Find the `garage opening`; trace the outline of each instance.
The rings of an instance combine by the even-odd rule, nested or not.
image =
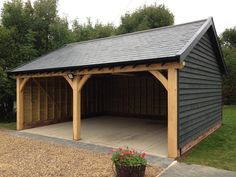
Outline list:
[[[144,72],[142,73],[116,74],[112,75],[99,75],[91,77],[85,85],[82,90],[81,101],[82,99],[81,107],[82,117],[88,117],[102,115],[133,117],[142,119],[151,120],[165,124],[167,123],[167,92],[160,82],[149,73]]]
[[[144,151],[150,154],[157,155],[167,156],[167,92],[163,85],[152,75],[147,72],[138,72],[136,73],[122,73],[116,74],[94,75],[85,84],[81,91],[81,142],[89,143],[113,147],[122,147],[127,146]],[[62,77],[54,77],[50,78],[38,78],[30,79],[25,86],[24,91],[24,128],[37,127],[32,129],[24,130],[24,131],[43,135],[68,139],[72,139],[72,120],[73,106],[72,89],[66,80]]]

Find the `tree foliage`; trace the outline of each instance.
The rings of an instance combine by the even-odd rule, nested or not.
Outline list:
[[[225,30],[222,34],[221,39],[222,42],[225,47],[234,48],[236,48],[236,27],[232,28],[230,28]]]
[[[145,5],[134,12],[132,13],[127,13],[123,16],[121,18],[121,24],[118,29],[118,33],[122,34],[124,33],[128,33],[137,31],[149,29],[161,27],[171,25],[173,25],[174,21],[174,16],[170,11],[169,9],[164,6],[166,5],[161,5],[157,6],[155,3],[154,5],[148,6]]]
[[[8,119],[12,117],[13,115],[13,110],[12,112],[14,97],[15,97],[14,82],[13,82],[9,79],[8,78],[6,72],[7,69],[13,67],[17,60],[15,56],[17,51],[16,46],[14,39],[14,30],[8,30],[7,28],[0,26],[0,115],[3,116],[2,119]]]
[[[13,116],[13,103],[15,99],[15,81],[6,75],[8,70],[60,47],[67,43],[76,42],[111,36],[118,34],[159,27],[174,24],[174,15],[163,5],[144,6],[131,13],[127,13],[121,17],[121,26],[116,27],[112,24],[103,24],[97,20],[94,24],[89,17],[86,23],[81,23],[76,19],[73,21],[72,28],[69,28],[69,24],[66,17],[59,17],[57,9],[58,0],[35,0],[33,4],[30,0],[26,1],[20,0],[9,0],[4,3],[1,13],[0,40],[0,115],[1,115],[0,119],[8,119]]]
[[[70,42],[68,23],[66,19],[60,18],[57,14],[57,0],[36,0],[32,6],[31,1],[24,2],[20,0],[12,0],[4,3],[1,14],[0,39],[0,109],[0,114],[5,116],[5,118],[13,117],[13,102],[15,99],[15,81],[9,78],[6,73],[10,69],[19,65],[56,48],[60,47],[66,43]]]
[[[225,104],[236,104],[236,27],[228,29],[226,29],[222,34],[220,40],[222,44],[223,51],[226,64],[228,73],[224,76],[223,95]]]
[[[74,20],[72,27],[73,39],[75,42],[88,40],[100,38],[107,37],[114,35],[116,30],[114,26],[114,25],[109,23],[104,25],[98,21],[93,25],[90,18],[88,18],[86,23],[82,24],[80,24],[78,20]]]

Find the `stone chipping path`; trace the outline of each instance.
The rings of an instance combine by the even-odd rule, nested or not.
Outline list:
[[[177,163],[175,163],[167,169],[161,174],[157,177],[236,177],[236,172],[228,171],[206,166],[196,165],[190,165],[183,163],[175,162]]]
[[[74,146],[73,144],[65,144],[69,142],[60,143],[60,140],[48,141],[41,137],[34,137],[26,136],[22,134],[21,135],[15,131],[4,131],[0,130],[0,177],[24,177],[28,176],[41,177],[100,177],[115,177],[114,173],[112,169],[112,164],[110,155],[106,154],[109,152],[104,153],[98,152],[104,149],[101,147],[92,147],[92,145],[88,145],[84,144],[79,146],[83,146],[84,148]],[[148,166],[147,169],[146,177],[154,177],[158,175],[164,168],[153,166]],[[97,148],[97,152],[92,150],[93,148]]]
[[[0,176],[23,176],[27,175],[40,176],[78,176],[85,177],[89,176],[93,177],[114,177],[111,167],[110,157],[106,154],[113,148],[90,144],[56,138],[22,132],[16,131],[0,131]],[[147,156],[148,162],[153,165],[147,169],[147,177],[223,177],[236,177],[236,172],[218,169],[216,168],[198,165],[189,165],[184,163],[174,162],[170,159],[156,156]],[[76,164],[76,168],[72,168],[75,166]],[[166,167],[167,169],[163,171]]]

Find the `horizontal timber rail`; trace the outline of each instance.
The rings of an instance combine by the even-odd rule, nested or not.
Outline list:
[[[184,67],[185,63],[171,62],[173,63],[160,64],[162,63],[155,64],[145,65],[147,64],[136,65],[118,66],[112,67],[96,68],[79,70],[71,72],[71,71],[58,72],[54,72],[27,74],[17,75],[17,77],[22,78],[29,78],[50,77],[65,76],[69,73],[73,73],[74,75],[78,75],[105,74],[119,73],[136,72],[148,71],[159,70],[166,70],[171,68],[180,69]]]

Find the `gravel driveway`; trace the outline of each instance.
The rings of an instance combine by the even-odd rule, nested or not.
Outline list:
[[[88,177],[113,177],[112,164],[109,155],[104,154],[76,148],[53,144],[49,143],[16,136],[11,135],[6,131],[0,130],[0,176],[3,177],[15,176],[20,177],[32,176],[37,177],[55,176],[57,177],[62,176],[71,177],[69,176]],[[154,177],[159,174],[162,169],[155,167],[147,167],[146,177]]]

